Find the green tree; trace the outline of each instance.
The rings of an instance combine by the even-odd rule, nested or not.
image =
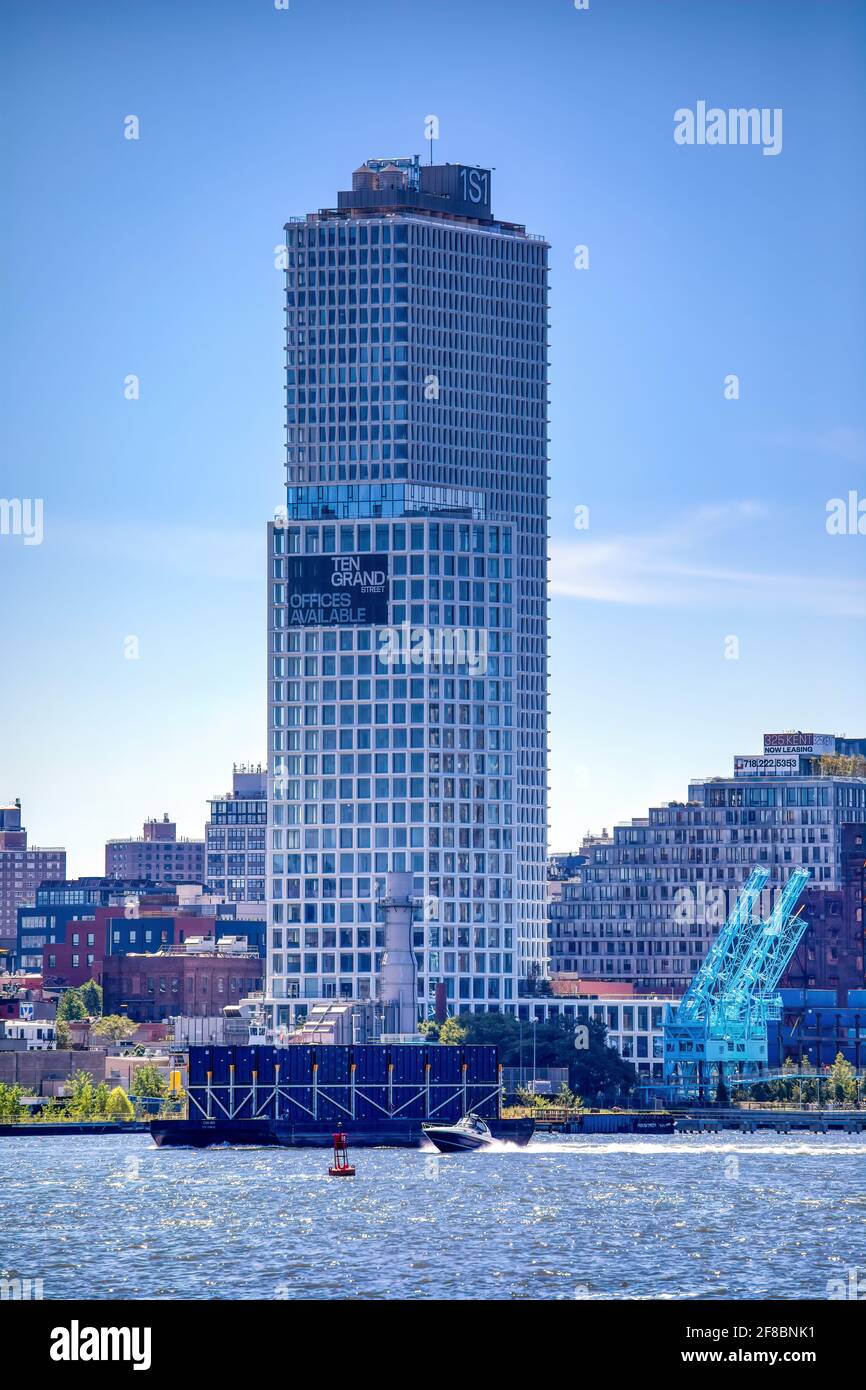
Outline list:
[[[460,1015],[459,1022],[464,1032],[466,1042],[470,1044],[496,1046],[499,1051],[499,1059],[503,1066],[515,1066],[519,1064],[519,1042],[520,1030],[518,1021],[508,1014],[475,1014],[466,1012]]]
[[[71,988],[64,991],[57,1004],[56,1019],[63,1021],[77,1020],[86,1020],[88,1016],[87,1011],[81,997],[80,993],[77,989]]]
[[[93,1118],[104,1118],[107,1114],[108,1106],[108,1102],[110,1094],[109,1089],[104,1082],[100,1082],[93,1090],[91,1113]]]
[[[792,1082],[788,1076],[782,1076],[773,1081],[767,1081],[767,1093],[772,1101],[779,1101],[781,1102],[790,1101],[791,1097],[791,1090]],[[788,1068],[789,1073],[792,1068]],[[783,1073],[785,1069],[783,1064]]]
[[[828,1075],[826,1093],[829,1098],[840,1103],[853,1103],[857,1098],[857,1081],[855,1072],[851,1063],[839,1051]]]
[[[93,1026],[92,1032],[94,1037],[106,1038],[113,1042],[121,1042],[131,1037],[135,1032],[138,1026],[133,1020],[117,1014],[102,1016]]]
[[[41,1108],[39,1115],[39,1119],[46,1122],[57,1121],[68,1118],[66,1104],[57,1097],[51,1096]]]
[[[22,1087],[16,1083],[11,1085],[0,1083],[0,1122],[7,1123],[16,1122],[23,1118],[26,1109],[21,1103],[21,1098],[25,1093]]]
[[[550,1107],[552,1102],[549,1097],[538,1094],[530,1088],[526,1087],[518,1087],[516,1093],[518,1103],[522,1106],[540,1111]]]
[[[794,1078],[797,1072],[797,1065],[794,1059],[789,1056],[784,1059],[781,1070],[784,1075],[772,1085],[772,1091],[775,1099],[785,1102],[793,1103],[798,1099],[797,1082]]]
[[[168,1082],[161,1072],[150,1063],[135,1069],[130,1090],[131,1094],[140,1099],[147,1098],[161,1098],[166,1095],[168,1088]]]
[[[569,1069],[569,1083],[572,1089],[585,1098],[594,1095],[610,1103],[626,1098],[634,1090],[637,1083],[637,1074],[634,1066],[613,1047],[607,1044],[607,1031],[605,1025],[596,1019],[588,1023],[589,1045],[587,1049],[574,1050],[574,1029],[566,1027],[564,1035],[556,1039],[557,1060],[550,1065],[567,1065]],[[562,1023],[566,1021],[557,1019],[552,1022]]]
[[[716,1090],[715,1101],[717,1107],[722,1108],[728,1108],[730,1105],[730,1095],[727,1087],[724,1081],[719,1079]]]
[[[562,1082],[554,1098],[554,1105],[568,1109],[576,1109],[583,1108],[583,1102],[580,1096],[572,1092],[567,1082]]]
[[[814,1067],[808,1058],[804,1058],[798,1069],[801,1074],[811,1074],[808,1079],[803,1079],[793,1084],[797,1100],[805,1104],[817,1102],[819,1098],[819,1086]]]
[[[448,1017],[440,1027],[439,1032],[439,1043],[453,1045],[461,1044],[467,1037],[466,1029],[462,1025],[462,1021],[454,1017]]]
[[[533,1051],[537,1068],[567,1067],[570,1090],[584,1097],[592,1096],[612,1102],[628,1095],[637,1083],[637,1075],[633,1066],[606,1042],[606,1027],[595,1019],[588,1024],[589,1046],[579,1051],[575,1050],[576,1024],[560,1016],[555,1016],[544,1023],[521,1022],[510,1015],[465,1013],[460,1016],[460,1024],[465,1030],[467,1043],[498,1046],[500,1063],[506,1067],[532,1067]]]
[[[103,1007],[103,988],[92,978],[80,987],[79,992],[83,1004],[89,1017],[96,1017],[101,1016]]]
[[[78,1120],[89,1120],[92,1116],[94,1097],[94,1087],[92,1075],[87,1070],[78,1070],[70,1079],[70,1094],[67,1104],[67,1110],[71,1118]]]
[[[56,1048],[60,1050],[69,1050],[71,1043],[71,1037],[68,1022],[62,1019],[55,1019],[55,1036]]]
[[[418,1026],[418,1032],[432,1042],[438,1042],[440,1025],[435,1019],[428,1019],[422,1021]]]
[[[109,1118],[115,1120],[129,1120],[134,1118],[134,1108],[128,1096],[121,1086],[116,1086],[109,1094],[106,1107],[106,1113]]]

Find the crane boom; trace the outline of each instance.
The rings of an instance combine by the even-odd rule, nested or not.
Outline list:
[[[755,934],[763,924],[752,922],[752,913],[769,877],[769,870],[763,866],[756,866],[739,895],[724,924],[691,982],[677,1009],[677,1017],[684,1022],[707,1016],[711,1009],[714,1000],[725,986],[725,982],[733,977],[751,948]]]
[[[742,996],[763,996],[773,992],[808,924],[798,914],[792,915],[794,906],[810,876],[809,868],[801,867],[793,870],[777,898],[770,916],[752,940],[750,948],[730,983],[730,993],[736,1001]]]
[[[778,1017],[782,1000],[773,993],[808,924],[794,908],[811,871],[803,866],[793,870],[778,894],[768,919],[753,918],[753,909],[770,875],[766,868],[760,865],[751,874],[736,903],[679,1005],[667,1007],[665,1022],[665,1077],[682,1091],[703,1096],[707,1084],[723,1083],[726,1068],[766,1066],[768,1052],[767,1021]]]

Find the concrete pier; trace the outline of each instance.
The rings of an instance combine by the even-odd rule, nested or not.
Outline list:
[[[866,1130],[866,1110],[752,1110],[732,1109],[709,1112],[698,1112],[677,1116],[675,1127],[677,1133],[711,1133],[723,1131],[756,1132],[764,1129],[780,1133],[799,1132],[837,1132],[860,1133]]]

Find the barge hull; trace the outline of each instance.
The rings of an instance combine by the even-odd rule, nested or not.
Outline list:
[[[204,1147],[219,1145],[239,1145],[331,1148],[336,1125],[330,1121],[310,1121],[303,1123],[264,1119],[251,1120],[155,1120],[150,1123],[150,1134],[157,1146]],[[380,1121],[345,1121],[338,1127],[346,1134],[349,1149],[377,1146],[416,1148],[427,1143],[420,1121],[408,1119],[384,1119]],[[521,1145],[528,1143],[534,1131],[533,1120],[491,1120],[486,1121],[496,1139]]]

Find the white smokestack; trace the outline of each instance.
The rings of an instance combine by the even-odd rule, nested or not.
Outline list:
[[[381,999],[387,1010],[391,1005],[396,1016],[394,1028],[396,1032],[410,1034],[417,1033],[417,970],[412,945],[412,875],[407,873],[392,873],[386,876],[386,895],[380,902],[384,923],[385,949],[382,962],[381,981]]]

